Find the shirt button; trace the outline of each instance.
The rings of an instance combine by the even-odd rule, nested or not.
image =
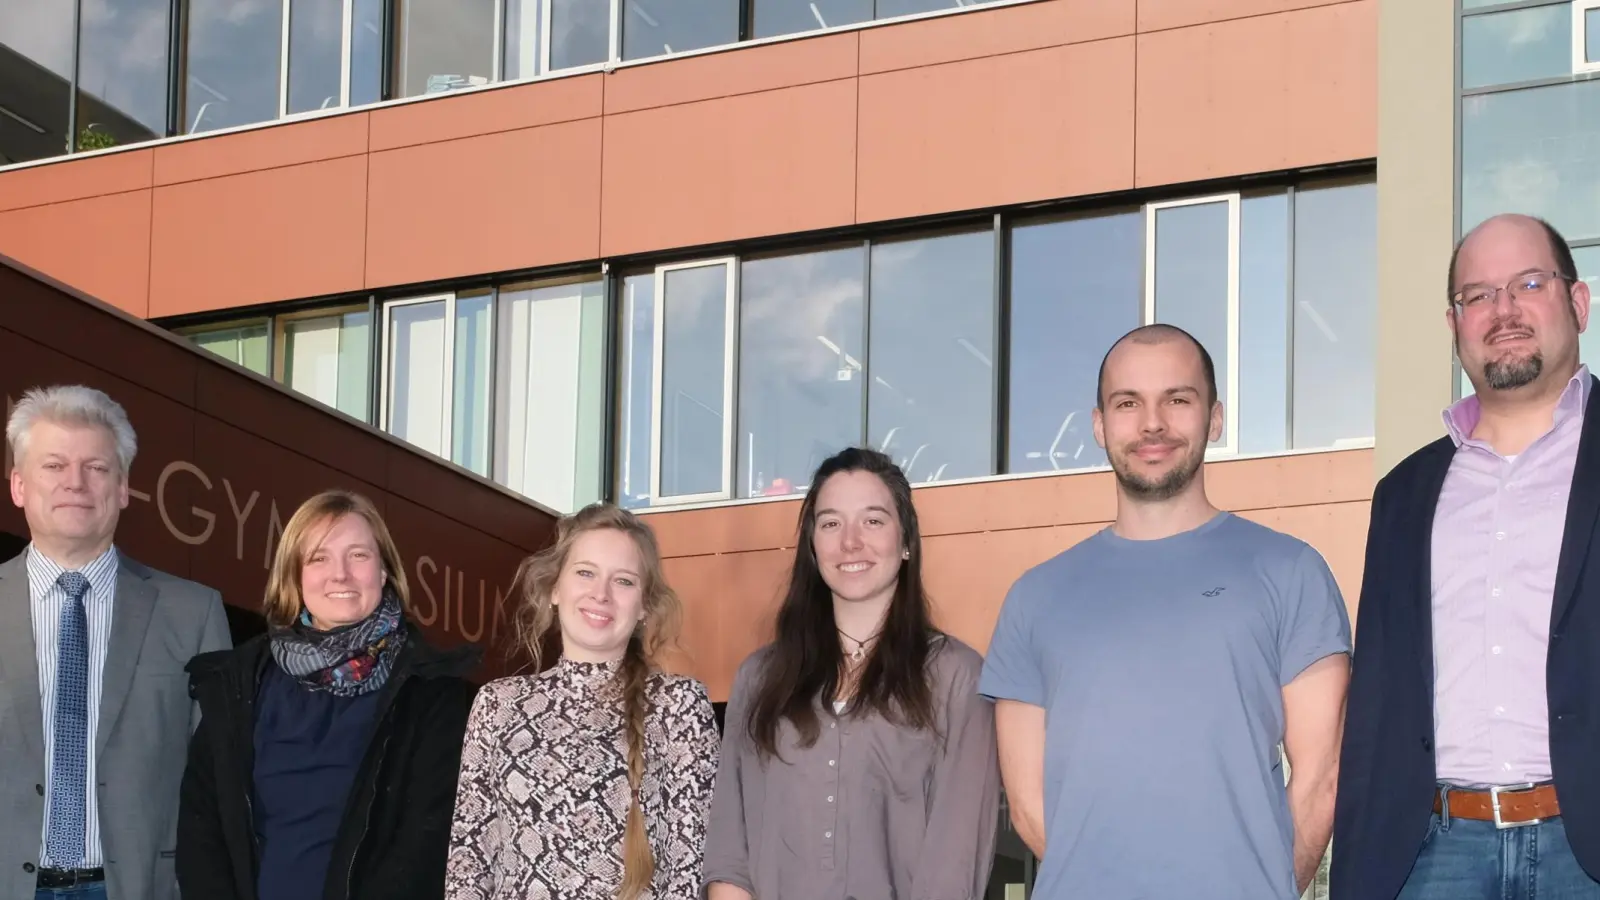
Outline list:
[[[1491,647],[1491,653],[1495,655],[1499,655],[1502,653],[1502,649],[1499,645]]]
[[[832,831],[826,831],[824,836],[830,840],[832,836]],[[1506,767],[1509,768],[1509,763]]]
[[[1509,771],[1512,769],[1512,764],[1506,761],[1503,765],[1504,770]]]
[[[1491,592],[1491,596],[1497,597],[1501,596],[1502,590],[1498,587],[1494,587]]]
[[[1504,706],[1497,706],[1494,711],[1496,716],[1504,714],[1505,710]]]
[[[832,767],[836,766],[836,761],[830,759],[828,762],[828,766]],[[1496,648],[1496,652],[1498,652],[1498,648]]]
[[[832,796],[828,796],[827,798],[827,802],[829,803],[833,803],[835,798]]]
[[[1502,540],[1506,537],[1505,532],[1497,532],[1495,536],[1497,540]]]

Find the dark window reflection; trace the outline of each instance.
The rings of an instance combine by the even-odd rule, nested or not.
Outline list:
[[[869,443],[891,455],[915,484],[994,474],[994,237],[990,230],[876,244],[871,252],[869,394]]]
[[[875,18],[880,19],[944,10],[957,9],[979,5],[986,0],[875,0]]]
[[[1278,453],[1289,446],[1288,402],[1289,332],[1289,205],[1285,191],[1242,199],[1239,280],[1239,410],[1225,411],[1237,419],[1240,453]]]
[[[397,24],[397,85],[401,97],[429,94],[489,83],[492,78],[495,0],[398,0]]]
[[[68,152],[71,67],[73,50],[73,0],[0,1],[0,164],[53,157]]]
[[[341,103],[341,76],[343,29],[343,3],[331,0],[292,0],[290,8],[288,94],[287,113],[295,113],[340,107]]]
[[[1334,447],[1342,441],[1360,441],[1374,437],[1376,282],[1376,184],[1366,183],[1298,191],[1295,202],[1294,447]]]
[[[623,280],[619,305],[622,318],[619,379],[621,396],[620,423],[618,504],[628,508],[648,507],[650,498],[651,411],[654,356],[653,343],[655,312],[654,271],[626,276]]]
[[[1155,209],[1155,321],[1174,325],[1187,331],[1207,349],[1215,365],[1218,395],[1227,417],[1237,417],[1239,412],[1229,406],[1228,362],[1229,238],[1228,203],[1214,202]],[[1226,446],[1226,432],[1213,446]]]
[[[169,0],[98,0],[82,3],[79,67],[78,149],[90,150],[151,140],[166,135],[169,53]]]
[[[550,70],[554,71],[604,62],[610,58],[611,0],[551,0]],[[524,49],[521,54],[525,59],[528,53]]]
[[[753,0],[753,38],[764,38],[805,32],[825,28],[836,27],[874,20],[874,0]]]
[[[194,133],[273,120],[278,116],[282,33],[282,5],[274,0],[192,0],[188,14],[187,78],[185,92],[184,132]]]
[[[769,496],[804,492],[817,465],[828,456],[861,440],[864,372],[863,317],[865,249],[859,245],[801,254],[744,260],[741,267],[739,401],[736,492],[739,497]]]
[[[1100,361],[1112,342],[1140,324],[1143,265],[1143,216],[1136,210],[1096,216],[1032,223],[1015,227],[1011,233],[1011,323],[1008,472],[1037,472],[1063,470],[1106,465],[1106,455],[1094,440],[1092,422]]]
[[[740,0],[624,0],[622,55],[624,59],[636,59],[669,54],[738,42],[739,12]]]
[[[662,350],[660,390],[660,496],[667,497],[716,493],[723,490],[723,464],[727,451],[724,441],[728,265],[714,265],[665,271],[662,286]]]
[[[356,106],[382,101],[383,43],[383,0],[355,0],[352,15],[350,91],[349,105]]]

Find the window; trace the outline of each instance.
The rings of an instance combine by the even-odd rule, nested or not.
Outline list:
[[[1464,97],[1462,103],[1461,146],[1461,228],[1465,232],[1492,215],[1504,212],[1521,212],[1545,218],[1572,241],[1600,238],[1600,170],[1594,165],[1590,148],[1600,141],[1600,81],[1592,80]]]
[[[1522,9],[1469,17],[1462,20],[1461,41],[1462,88],[1469,89],[1568,75],[1570,65],[1567,50],[1572,40],[1572,14],[1566,4]]]
[[[1375,338],[1377,279],[1376,242],[1376,185],[1369,182],[1297,190],[1294,200],[1294,300],[1293,386],[1294,398],[1293,447],[1341,447],[1372,439],[1375,417]]]
[[[344,4],[323,0],[286,0],[283,11],[288,18],[288,42],[285,71],[287,83],[281,115],[339,107],[343,104],[342,63],[344,39]]]
[[[492,340],[491,294],[487,289],[394,302],[385,308],[383,427],[391,433],[431,453],[446,458],[480,474],[488,473],[488,424],[489,348]]]
[[[1143,216],[1135,209],[1030,222],[1012,227],[1010,234],[1010,332],[1008,472],[1062,471],[1106,465],[1107,457],[1094,438],[1092,419],[1101,359],[1114,341],[1141,323],[1142,302]]]
[[[1239,347],[1238,408],[1224,413],[1238,421],[1239,452],[1249,454],[1282,452],[1292,446],[1291,413],[1291,291],[1290,278],[1292,262],[1290,192],[1280,190],[1243,195],[1240,204],[1239,290]],[[1365,231],[1350,238],[1375,244],[1375,222]]]
[[[862,440],[864,399],[866,245],[858,243],[811,252],[746,258],[740,264],[737,497],[744,498],[805,492],[814,469],[828,456]]]
[[[1576,74],[1600,71],[1600,0],[1578,0],[1572,4],[1572,18],[1570,27],[1572,38],[1572,72]]]
[[[140,142],[164,136],[167,132],[170,0],[106,0],[80,4],[80,47],[77,78],[78,101],[77,150],[89,150]]]
[[[740,0],[616,0],[622,4],[622,60],[632,60],[739,42]]]
[[[1574,258],[1580,279],[1587,284],[1591,295],[1590,316],[1586,330],[1580,336],[1580,357],[1590,368],[1600,370],[1600,307],[1600,258],[1600,245],[1573,249]]]
[[[995,241],[992,229],[873,244],[871,252],[869,350],[868,443],[896,460],[913,484],[995,474]]]
[[[188,7],[183,132],[195,133],[277,119],[280,107],[280,79],[285,27],[283,3],[255,0],[192,0]]]
[[[651,400],[654,379],[656,295],[654,271],[628,275],[622,279],[620,305],[622,319],[620,357],[621,407],[619,411],[619,469],[618,504],[630,508],[650,505],[653,495],[651,480],[653,451],[652,424],[654,419]]]
[[[362,421],[369,421],[369,373],[371,366],[371,325],[369,312],[363,307],[358,309],[316,312],[280,320],[279,361],[278,368],[283,383],[290,388]]]
[[[601,463],[604,453],[605,304],[601,281],[589,279],[564,283],[523,284],[501,287],[497,298],[494,480],[557,511],[567,514],[601,498]]]
[[[870,21],[874,18],[874,0],[752,0],[752,35],[757,39],[797,33]]]
[[[407,97],[444,92],[464,87],[487,84],[492,80],[495,51],[495,0],[396,0],[396,88],[398,95]]]
[[[1227,195],[1151,205],[1147,207],[1145,322],[1172,324],[1190,333],[1208,350],[1214,361],[1218,394],[1223,403],[1225,424],[1222,436],[1211,445],[1215,453],[1237,453],[1240,411],[1236,392],[1239,330],[1238,266],[1239,262],[1239,195]]]
[[[732,388],[734,261],[724,260],[661,267],[656,270],[656,295],[660,300],[655,318],[653,364],[651,497],[684,501],[727,497],[731,480],[730,464]]]
[[[179,332],[197,346],[240,366],[263,375],[270,375],[268,345],[269,326],[265,320],[191,329]]]
[[[74,0],[33,0],[29,2],[0,3],[0,40],[15,57],[17,79],[0,79],[0,164],[46,158],[68,152],[71,125],[69,121],[73,47]]]

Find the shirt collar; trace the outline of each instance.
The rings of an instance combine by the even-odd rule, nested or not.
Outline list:
[[[113,545],[98,557],[78,569],[90,582],[90,599],[113,596],[116,575],[119,565],[119,557],[116,547]],[[45,589],[54,585],[61,575],[67,570],[30,543],[27,549],[27,565],[35,584]]]
[[[1581,364],[1567,384],[1558,400],[1552,423],[1552,430],[1574,417],[1583,419],[1591,389],[1591,377],[1586,364]],[[1463,398],[1450,406],[1442,414],[1447,432],[1457,448],[1468,442],[1480,419],[1481,407],[1478,397],[1474,394]]]

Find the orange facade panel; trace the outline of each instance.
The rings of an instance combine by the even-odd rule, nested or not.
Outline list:
[[[0,252],[39,270],[68,278],[81,290],[92,291],[123,310],[142,317],[153,315],[149,305],[151,225],[151,193],[147,189],[22,208],[0,213]],[[148,156],[142,160],[148,170]]]
[[[362,289],[367,156],[355,156],[155,188],[150,257],[150,317],[160,317]]]
[[[203,140],[180,141],[154,148],[154,184],[159,186],[266,170],[365,154],[368,148],[368,115],[364,112],[309,120],[305,122],[221,135]]]
[[[854,172],[856,141],[856,82],[843,80],[606,116],[601,254],[613,255],[795,232],[846,224],[854,220]]]
[[[930,18],[898,26],[869,29],[861,32],[860,73],[865,75],[1105,39],[1134,34],[1136,0],[1049,0],[988,10],[981,14]]]
[[[414,102],[372,110],[370,148],[373,152],[600,117],[605,76],[598,74],[544,81],[464,94],[443,102]]]
[[[151,188],[152,183],[152,148],[93,156],[62,163],[20,169],[0,175],[0,212]]]
[[[859,33],[852,32],[807,39],[780,42],[735,52],[710,54],[681,60],[621,69],[606,77],[604,107],[608,115],[850,78],[857,74]]]
[[[861,77],[861,128],[857,220],[863,222],[1125,189],[1133,187],[1134,105],[1134,39],[1126,37]]]
[[[1179,183],[1376,156],[1377,60],[1377,1],[1360,1],[1140,35],[1136,167],[1139,186]]]
[[[1350,0],[1138,0],[1138,31],[1142,33],[1257,16],[1348,2]]]
[[[365,284],[372,287],[596,258],[599,244],[601,120],[584,120],[384,151],[371,155],[371,183],[367,194]]]

